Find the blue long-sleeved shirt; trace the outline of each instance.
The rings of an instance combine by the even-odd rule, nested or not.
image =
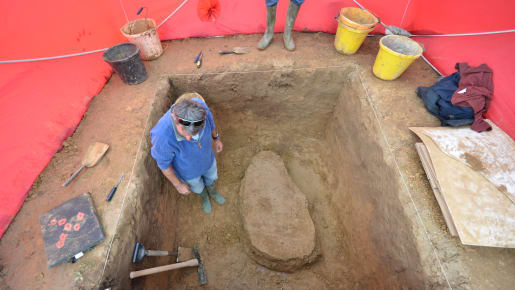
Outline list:
[[[205,125],[199,132],[200,137],[198,141],[192,140],[188,141],[178,133],[171,115],[171,109],[165,113],[150,132],[152,142],[151,155],[156,161],[159,168],[165,170],[172,167],[177,177],[183,180],[189,180],[201,176],[206,173],[213,163],[214,159],[214,154],[211,144],[211,131],[216,129],[213,117],[206,104],[199,99],[192,99],[200,103],[206,108],[207,112]]]

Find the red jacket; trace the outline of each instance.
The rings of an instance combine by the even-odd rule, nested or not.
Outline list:
[[[465,107],[471,107],[474,111],[474,121],[471,127],[474,131],[481,132],[487,130],[487,131],[491,130],[491,126],[483,119],[483,114],[486,113],[493,93],[493,89],[492,70],[485,64],[475,67],[468,66],[468,63],[457,63],[455,67],[460,73],[459,87],[453,95],[451,101],[455,105]]]

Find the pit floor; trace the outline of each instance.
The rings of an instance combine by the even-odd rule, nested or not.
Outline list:
[[[270,48],[262,52],[254,48],[260,35],[239,36],[224,38],[179,40],[164,43],[165,52],[158,60],[146,63],[150,79],[137,86],[125,86],[115,74],[99,95],[95,97],[75,134],[65,142],[63,150],[56,154],[35,183],[23,207],[0,242],[0,285],[5,289],[89,289],[96,286],[102,274],[104,250],[98,249],[89,252],[75,264],[65,264],[48,270],[39,225],[39,215],[82,192],[91,192],[99,216],[107,236],[106,245],[114,231],[127,178],[110,204],[104,203],[105,196],[116,181],[121,171],[131,172],[150,105],[158,82],[172,74],[188,74],[309,69],[331,69],[351,63],[361,68],[359,73],[367,98],[374,110],[389,152],[399,166],[400,174],[405,178],[411,197],[403,196],[398,197],[408,217],[412,222],[422,263],[427,275],[427,282],[419,288],[494,289],[510,289],[515,282],[515,254],[514,250],[462,246],[458,239],[450,237],[413,145],[419,140],[407,129],[411,126],[438,126],[439,122],[425,111],[423,104],[414,93],[416,87],[435,83],[437,75],[421,60],[417,60],[398,80],[391,82],[382,81],[374,77],[371,70],[378,47],[378,37],[369,37],[355,56],[343,56],[336,53],[332,44],[334,36],[321,33],[294,33],[297,51],[289,52],[282,47],[282,34],[277,34]],[[266,280],[266,288],[329,288],[365,288],[366,283],[345,278],[346,270],[342,269],[341,276],[328,280],[317,276],[317,271],[302,271],[308,284],[296,284],[294,275],[270,271],[252,263],[247,274],[228,271],[223,276],[210,277],[214,288],[262,288],[259,280]],[[89,144],[95,141],[111,144],[109,152],[96,167],[87,169],[68,187],[64,188],[60,185],[78,166]],[[219,244],[227,242],[226,252],[212,256],[232,257],[235,261],[253,263],[238,250],[229,255],[237,238],[231,235],[232,229],[221,228],[212,236],[205,236],[206,240],[213,239]],[[195,288],[193,272],[183,271],[181,275],[170,281],[178,288]],[[240,56],[234,55],[219,56],[217,50],[246,45],[252,49],[249,54]],[[195,202],[179,203],[179,213],[184,215],[195,210],[189,222],[201,216]],[[192,63],[201,48],[204,54],[203,66],[199,71]],[[215,220],[224,208],[215,205],[211,225],[218,230]],[[189,243],[192,236],[178,237],[178,243]],[[239,275],[249,277],[239,285],[233,277]],[[231,213],[222,213],[229,218],[237,218]],[[326,258],[339,253],[323,253]],[[236,187],[226,186],[225,190],[232,190]],[[230,147],[222,154],[229,154]]]

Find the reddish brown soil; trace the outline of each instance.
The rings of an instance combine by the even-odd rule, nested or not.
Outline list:
[[[515,282],[515,253],[509,250],[461,246],[459,240],[450,238],[413,146],[417,139],[408,131],[407,126],[436,126],[439,122],[427,113],[414,93],[415,86],[432,84],[437,76],[419,59],[395,82],[384,82],[373,77],[371,69],[377,49],[377,39],[368,38],[356,56],[344,56],[337,54],[332,46],[333,35],[295,33],[297,51],[288,53],[281,45],[282,35],[277,35],[270,48],[262,52],[254,48],[260,35],[238,36],[222,39],[198,39],[167,42],[164,55],[146,64],[150,78],[139,86],[126,86],[115,75],[92,103],[78,129],[44,170],[19,213],[0,242],[0,284],[3,289],[88,289],[96,286],[103,268],[104,251],[91,251],[75,264],[64,264],[48,270],[39,225],[39,215],[82,192],[91,192],[102,224],[107,234],[114,231],[126,180],[111,203],[106,203],[104,198],[122,171],[127,173],[131,171],[149,109],[158,81],[170,74],[192,74],[237,71],[262,71],[316,68],[324,71],[331,67],[351,64],[356,66],[366,92],[362,95],[375,111],[375,115],[368,116],[343,135],[327,141],[336,151],[347,137],[369,143],[370,138],[358,135],[360,126],[380,122],[370,130],[388,141],[371,147],[343,144],[341,149],[348,157],[335,160],[331,172],[324,165],[331,158],[316,150],[321,144],[316,137],[324,138],[326,128],[318,135],[314,130],[306,144],[289,143],[289,138],[280,137],[276,131],[266,134],[266,127],[253,127],[260,122],[255,112],[271,118],[276,114],[270,110],[234,111],[225,105],[221,96],[213,105],[215,114],[235,113],[231,118],[219,117],[226,146],[221,155],[221,191],[228,195],[229,201],[225,207],[214,206],[213,216],[206,217],[199,209],[199,202],[195,196],[179,197],[177,204],[177,228],[166,228],[177,233],[175,244],[188,246],[198,242],[205,257],[211,287],[219,289],[280,288],[298,289],[303,288],[380,288],[413,286],[420,279],[424,280],[420,288],[446,288],[446,278],[453,288],[509,289]],[[312,207],[310,211],[321,240],[323,258],[312,266],[293,274],[275,272],[259,266],[249,259],[240,240],[239,218],[235,203],[240,179],[252,154],[265,148],[284,153],[288,169],[293,179],[306,194]],[[387,192],[392,198],[384,203],[369,192],[381,192],[384,180],[374,183],[366,175],[393,169],[386,177],[397,178],[396,169],[386,165],[393,159],[397,161],[422,219],[422,225],[418,219],[411,200],[401,185]],[[87,169],[68,188],[61,187],[64,180],[77,168],[88,146],[96,140],[112,145],[107,154],[97,166]],[[179,288],[196,288],[196,274],[191,269],[148,279],[144,284],[148,289]],[[246,45],[251,48],[250,54],[219,56],[217,50]],[[336,164],[349,164],[351,170],[358,173],[357,177],[335,178],[344,169]],[[192,63],[201,48],[204,53],[203,67],[199,70]],[[274,90],[288,87],[288,74],[276,80]],[[398,233],[392,225],[380,224],[386,216],[393,217],[400,225]],[[348,196],[351,191],[356,195],[352,200],[331,195],[334,187]],[[237,77],[233,82],[219,83],[225,89],[239,86]],[[333,88],[344,81],[333,79],[323,84]],[[234,130],[231,125],[239,122],[245,125],[243,131]],[[400,236],[412,237],[405,243],[396,239]],[[414,267],[388,268],[391,265],[406,265]],[[399,256],[388,255],[392,250],[398,250]],[[255,139],[255,130],[260,131],[259,140]],[[263,79],[256,75],[254,81],[259,83]],[[373,148],[373,154],[367,154],[367,148]],[[352,202],[352,207],[345,207],[345,202]],[[289,128],[289,123],[282,123],[285,129]],[[404,255],[408,261],[399,260]]]

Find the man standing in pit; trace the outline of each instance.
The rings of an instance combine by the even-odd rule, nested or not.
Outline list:
[[[213,117],[203,98],[197,93],[187,93],[182,95],[157,123],[150,133],[152,141],[151,155],[156,161],[159,168],[180,194],[187,195],[193,192],[200,195],[202,199],[202,209],[208,215],[211,211],[210,195],[219,205],[225,204],[225,198],[217,193],[215,182],[218,177],[216,160],[212,148],[212,142],[217,153],[222,151],[223,145],[217,132]]]

